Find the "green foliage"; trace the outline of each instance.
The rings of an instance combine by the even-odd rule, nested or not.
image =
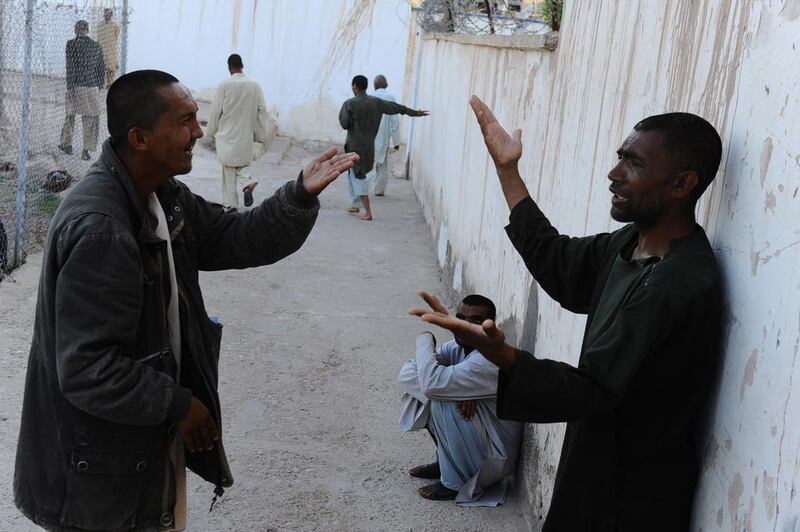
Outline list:
[[[542,5],[542,14],[545,21],[553,31],[559,31],[563,13],[564,0],[545,0]]]

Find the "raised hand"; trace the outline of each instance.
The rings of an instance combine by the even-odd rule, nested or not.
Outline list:
[[[516,128],[510,136],[502,126],[501,126],[492,112],[485,103],[476,96],[472,95],[469,102],[474,112],[483,135],[486,146],[498,170],[510,167],[515,167],[522,154],[521,130]]]
[[[303,172],[303,184],[305,189],[310,193],[316,195],[321,192],[340,175],[350,169],[358,161],[359,157],[356,153],[349,153],[337,154],[338,150],[336,147],[332,147],[310,162]]]
[[[424,321],[448,330],[459,336],[465,343],[474,347],[490,361],[502,368],[510,367],[514,363],[516,356],[515,350],[505,343],[505,334],[498,328],[493,320],[487,320],[478,325],[450,316],[444,307],[435,296],[425,291],[421,291],[417,293],[423,298],[430,308],[414,307],[407,312],[411,315],[418,316]]]

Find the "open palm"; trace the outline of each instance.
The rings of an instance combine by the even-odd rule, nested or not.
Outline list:
[[[473,95],[469,102],[475,114],[490,155],[498,169],[515,165],[520,158],[522,153],[521,130],[515,129],[512,136],[501,126],[492,112],[478,97]]]

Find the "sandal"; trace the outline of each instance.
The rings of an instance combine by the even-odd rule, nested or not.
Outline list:
[[[419,493],[422,497],[431,500],[443,501],[448,500],[454,500],[459,492],[445,487],[441,482],[438,482],[417,488]]]
[[[439,464],[438,462],[431,463],[414,467],[408,470],[409,475],[413,477],[427,479],[439,479],[441,475]]]

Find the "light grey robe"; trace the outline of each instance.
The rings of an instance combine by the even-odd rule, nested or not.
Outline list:
[[[504,502],[506,489],[504,479],[516,466],[523,424],[518,422],[501,420],[496,416],[496,401],[498,368],[477,351],[473,351],[467,355],[455,341],[444,343],[437,352],[434,346],[434,337],[429,333],[423,333],[416,338],[416,358],[407,361],[400,370],[399,383],[403,392],[400,425],[404,431],[416,430],[426,427],[430,422],[431,401],[454,402],[468,400],[476,400],[475,415],[470,422],[459,418],[459,423],[471,423],[483,437],[483,441],[487,442],[486,459],[475,474],[464,483],[459,490],[456,500],[457,504],[466,505],[495,506]]]

